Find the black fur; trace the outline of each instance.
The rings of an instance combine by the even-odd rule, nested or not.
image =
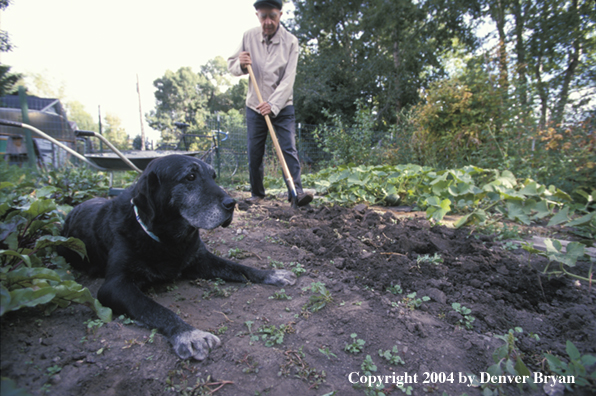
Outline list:
[[[209,279],[220,278],[227,281],[262,283],[277,285],[295,284],[295,275],[288,271],[256,270],[216,256],[207,250],[199,235],[199,228],[210,229],[231,224],[235,202],[217,185],[213,168],[198,159],[181,155],[171,155],[153,160],[140,177],[137,183],[112,200],[96,198],[76,206],[66,219],[63,234],[81,239],[86,245],[88,257],[84,260],[72,252],[63,252],[73,267],[89,271],[92,275],[106,277],[98,293],[98,300],[117,314],[124,313],[152,328],[156,328],[169,339],[178,355],[183,359],[191,357],[201,361],[206,358],[210,349],[220,345],[220,340],[212,334],[195,329],[171,311],[155,302],[142,293],[142,289],[152,284],[182,278],[191,279],[202,278]],[[150,232],[158,237],[159,241],[153,240],[136,219],[132,201],[137,206],[140,218]]]

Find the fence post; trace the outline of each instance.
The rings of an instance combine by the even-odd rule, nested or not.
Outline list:
[[[34,149],[31,131],[27,128],[25,128],[25,136],[27,152],[28,160],[28,164],[31,168],[35,167],[36,161],[36,157]],[[19,86],[18,90],[20,103],[22,112],[22,117],[23,123],[30,124],[28,112],[27,94],[24,86]]]

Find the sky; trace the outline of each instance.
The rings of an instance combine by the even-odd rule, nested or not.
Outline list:
[[[87,112],[97,120],[99,106],[103,117],[107,112],[118,116],[127,132],[132,138],[141,132],[137,80],[138,75],[143,115],[155,107],[153,81],[163,76],[167,70],[175,71],[182,67],[190,66],[196,73],[208,61],[219,55],[226,59],[239,47],[244,31],[259,25],[253,5],[255,0],[201,1],[183,0],[101,0],[12,0],[11,5],[0,13],[0,29],[8,32],[11,42],[15,47],[12,52],[0,53],[0,62],[10,66],[12,72],[41,74],[56,88],[63,86],[65,90],[65,101],[77,101],[83,104]],[[143,117],[145,131],[149,139],[157,140],[160,132],[150,129]]]

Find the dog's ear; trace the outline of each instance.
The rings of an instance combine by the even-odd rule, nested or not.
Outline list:
[[[139,209],[141,211],[148,216],[150,221],[153,221],[158,209],[157,206],[157,195],[159,191],[160,183],[158,175],[155,172],[151,171],[141,175],[133,191],[133,202]]]

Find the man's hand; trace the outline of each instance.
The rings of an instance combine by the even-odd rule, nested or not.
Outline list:
[[[251,56],[250,58],[250,53],[246,51],[244,51],[240,53],[239,58],[240,64],[242,69],[246,69],[247,64],[248,65],[252,65]]]
[[[272,115],[271,105],[269,103],[265,102],[261,103],[256,107],[260,112],[262,116],[271,115]]]

